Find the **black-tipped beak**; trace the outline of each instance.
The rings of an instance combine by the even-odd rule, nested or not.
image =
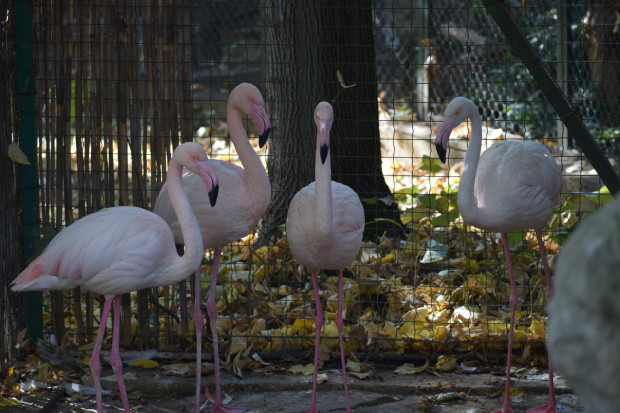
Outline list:
[[[269,128],[267,128],[259,137],[259,147],[262,148],[266,143],[271,129]]]
[[[212,190],[208,192],[208,193],[210,204],[213,208],[215,206],[218,195],[219,189],[219,185],[215,185],[212,189]]]
[[[436,143],[436,149],[438,156],[442,163],[445,163],[446,159],[446,149],[444,149],[441,143]]]
[[[327,158],[329,151],[329,146],[326,144],[323,145],[321,145],[320,150],[320,152],[321,162],[324,164]]]

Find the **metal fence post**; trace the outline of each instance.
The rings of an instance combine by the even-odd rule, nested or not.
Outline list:
[[[29,250],[33,241],[38,238],[40,221],[38,209],[37,144],[35,129],[35,118],[36,114],[33,63],[33,43],[31,5],[30,0],[18,0],[14,2],[15,22],[15,43],[17,74],[17,84],[18,130],[20,147],[31,161],[31,165],[22,165],[21,172],[22,207],[24,239],[24,258],[33,255]],[[25,302],[25,308],[26,328],[31,338],[35,341],[42,336],[42,292],[27,292]]]

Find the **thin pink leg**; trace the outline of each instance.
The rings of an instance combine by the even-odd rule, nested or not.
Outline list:
[[[352,413],[350,406],[349,399],[347,379],[346,368],[346,364],[344,348],[343,341],[343,327],[344,325],[342,315],[342,309],[343,293],[342,289],[343,279],[343,270],[339,270],[338,295],[338,307],[337,312],[336,325],[338,330],[339,338],[340,353],[342,368],[344,389],[345,393],[346,407],[346,413]]]
[[[130,409],[127,395],[123,377],[123,370],[122,361],[120,357],[119,344],[119,338],[121,326],[121,294],[114,297],[113,333],[112,350],[111,348],[110,362],[116,376],[125,413],[130,413]]]
[[[102,401],[101,384],[100,379],[102,370],[100,360],[100,353],[103,339],[105,335],[106,326],[108,315],[110,311],[112,303],[112,299],[105,299],[103,311],[101,314],[100,326],[94,349],[91,355],[89,364],[92,376],[96,394],[97,412],[102,413],[103,412]]]
[[[553,373],[551,361],[551,356],[548,352],[548,364],[549,386],[549,399],[548,403],[526,411],[528,413],[557,413],[554,386]],[[546,257],[546,253],[540,229],[535,229],[537,239],[542,262],[546,278],[547,286],[546,298],[548,303],[553,295],[553,286],[550,271]]]
[[[201,361],[202,339],[202,331],[204,319],[201,309],[201,290],[200,267],[196,270],[195,277],[195,295],[194,318],[196,330],[196,379],[195,394],[194,413],[199,413],[200,409],[200,396],[202,360]]]
[[[313,384],[313,388],[311,406],[308,413],[319,413],[316,406],[317,390],[317,380],[319,356],[320,338],[323,322],[323,314],[321,306],[320,295],[316,270],[311,270],[311,275],[313,286],[316,310],[315,321],[315,328],[316,332],[314,361]]]
[[[505,398],[502,408],[494,413],[514,413],[510,405],[509,400],[511,360],[514,334],[514,328],[518,295],[516,283],[514,277],[508,241],[507,233],[502,233],[502,238],[509,275],[511,287],[510,306],[511,313],[510,322],[508,345],[506,376]]]
[[[214,413],[242,413],[248,410],[245,409],[230,407],[225,407],[222,402],[220,384],[219,354],[217,332],[217,309],[215,296],[217,277],[221,252],[221,248],[215,248],[214,255],[213,269],[210,284],[207,306],[207,311],[210,321],[211,330],[213,339],[214,361],[214,366],[216,393],[215,400],[211,399],[207,386],[205,391],[208,399],[214,403],[214,406],[211,412]]]

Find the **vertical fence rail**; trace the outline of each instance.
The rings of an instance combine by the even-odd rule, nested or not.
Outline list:
[[[33,59],[32,10],[30,1],[14,1],[16,29],[17,93],[17,102],[20,144],[27,157],[32,160],[32,164],[22,167],[21,176],[22,212],[25,254],[27,258],[32,259],[34,254],[32,247],[39,234],[38,195],[39,184],[37,178],[37,168],[38,162],[35,126],[36,109],[35,104],[35,81]],[[42,336],[42,317],[41,292],[30,292],[25,294],[25,306],[26,326],[31,337],[35,340]]]
[[[23,324],[23,313],[15,310],[23,307],[23,297],[10,292],[9,284],[22,267],[24,260],[21,208],[21,171],[35,164],[33,157],[28,158],[32,165],[21,165],[10,158],[7,149],[11,144],[18,143],[18,114],[16,110],[17,97],[15,85],[16,79],[16,46],[14,41],[15,17],[12,1],[2,0],[0,4],[0,10],[7,11],[0,24],[0,71],[2,78],[0,85],[0,140],[0,168],[2,175],[0,182],[0,206],[3,216],[0,220],[0,236],[2,246],[0,250],[0,331],[0,371],[3,371],[16,360],[16,340],[18,327]]]

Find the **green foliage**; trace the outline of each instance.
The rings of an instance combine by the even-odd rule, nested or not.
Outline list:
[[[439,159],[435,158],[432,158],[427,155],[423,155],[422,161],[422,165],[420,168],[421,170],[429,172],[431,175],[438,172],[443,171],[444,167]]]
[[[518,245],[523,241],[524,235],[523,231],[509,231],[507,234],[509,247],[512,248]]]
[[[400,204],[408,204],[412,202],[415,194],[420,194],[420,191],[417,185],[413,185],[413,186],[401,189],[397,191],[393,194],[395,201]]]

